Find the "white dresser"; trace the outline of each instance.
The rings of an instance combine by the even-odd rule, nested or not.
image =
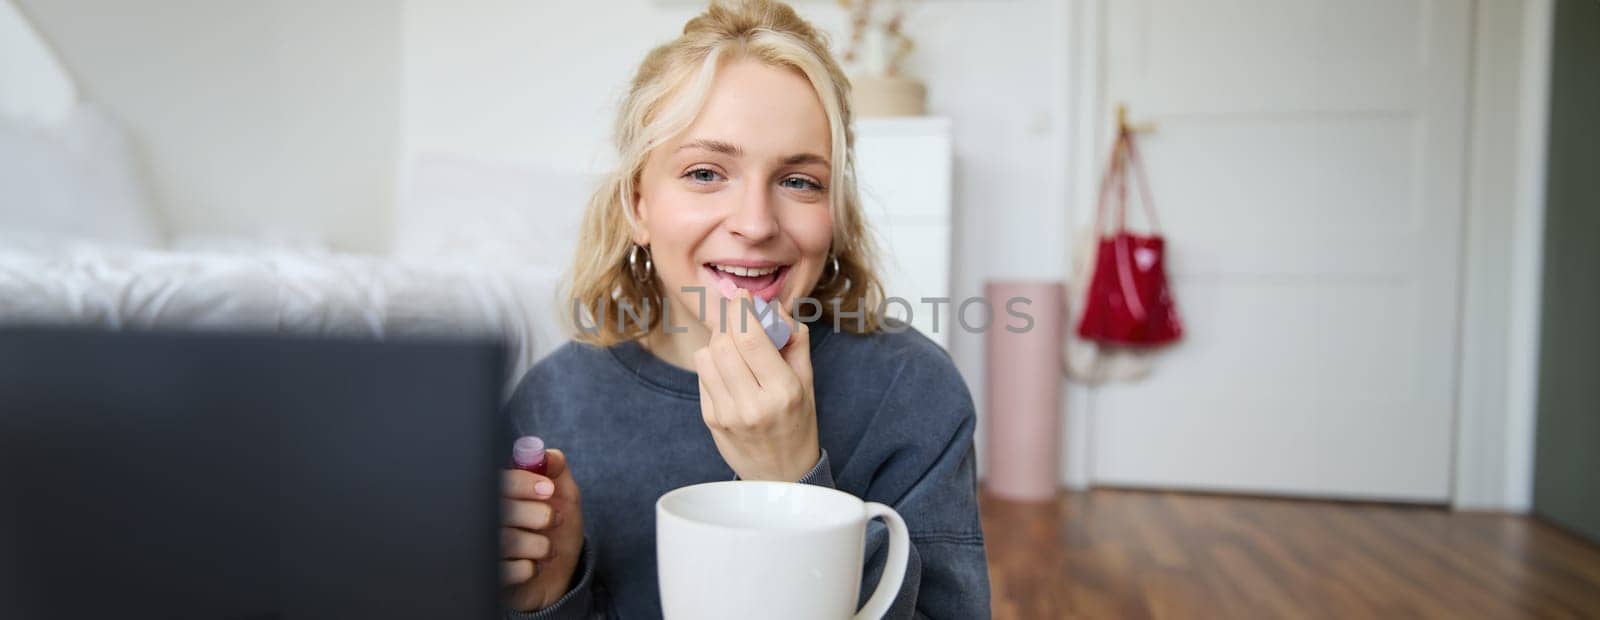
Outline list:
[[[938,303],[938,326],[933,322],[935,306],[923,298],[951,298],[952,222],[952,153],[949,118],[939,117],[858,118],[856,122],[856,151],[858,183],[866,216],[880,244],[885,294],[903,299],[908,303],[890,303],[887,314],[905,320],[909,307],[911,325],[947,349],[954,310],[951,302]]]

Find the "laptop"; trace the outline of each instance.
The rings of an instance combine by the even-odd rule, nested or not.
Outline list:
[[[383,342],[219,333],[122,332],[64,329],[0,329],[0,618],[489,618],[501,611],[498,578],[499,469],[506,464],[512,439],[497,410],[506,354],[500,344],[484,341]]]

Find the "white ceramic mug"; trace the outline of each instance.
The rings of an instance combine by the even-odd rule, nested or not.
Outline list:
[[[662,495],[656,503],[657,557],[662,610],[667,619],[699,620],[765,618],[776,620],[825,619],[880,619],[897,595],[903,582],[910,542],[903,519],[891,508],[879,503],[863,501],[845,492],[810,484],[764,481],[724,481],[685,486]],[[890,534],[886,564],[872,596],[859,611],[852,613],[859,596],[865,557],[865,536],[868,520],[882,516]]]

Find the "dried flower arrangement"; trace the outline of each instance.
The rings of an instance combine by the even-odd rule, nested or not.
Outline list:
[[[907,0],[888,0],[888,16],[878,24],[883,38],[883,48],[890,50],[882,65],[884,76],[901,76],[904,63],[914,47],[914,42],[902,29],[906,12]],[[861,50],[868,32],[873,28],[874,7],[880,3],[875,0],[837,0],[839,5],[851,14],[851,33],[849,46],[842,55],[842,60],[847,63],[853,63],[861,60]]]

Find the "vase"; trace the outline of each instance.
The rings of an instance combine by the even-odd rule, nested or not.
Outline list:
[[[926,88],[921,81],[901,76],[861,75],[851,79],[852,108],[857,117],[921,116],[926,113]]]

